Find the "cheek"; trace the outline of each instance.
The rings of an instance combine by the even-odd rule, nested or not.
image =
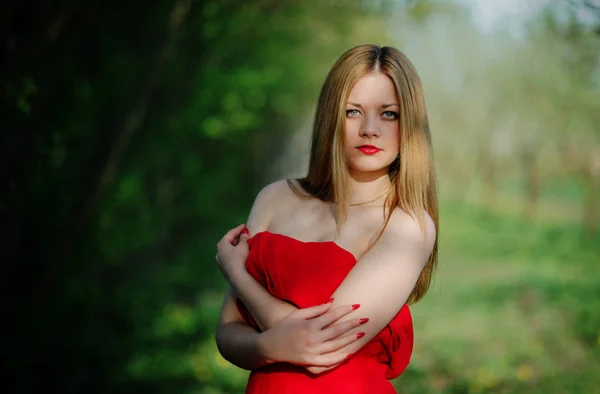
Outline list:
[[[355,122],[350,121],[346,120],[345,127],[345,144],[348,145],[353,145],[355,139],[357,138],[358,134],[357,132],[360,126]]]
[[[389,131],[386,133],[387,139],[387,144],[390,148],[392,150],[397,153],[399,150],[399,126],[396,124],[392,124],[387,131]]]

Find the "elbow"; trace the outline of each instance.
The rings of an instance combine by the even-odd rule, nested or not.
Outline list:
[[[216,345],[219,352],[222,357],[229,362],[235,365],[234,361],[233,361],[227,346],[226,333],[224,333],[227,327],[219,325],[216,330],[215,337]]]
[[[240,361],[239,352],[237,353],[230,343],[231,334],[227,332],[229,328],[228,323],[218,326],[215,333],[215,340],[217,348],[220,354],[225,360],[239,368],[244,370],[251,371],[254,369],[241,360]]]
[[[224,348],[223,327],[224,326],[219,325],[216,330],[215,335],[215,340],[217,348],[222,357],[229,361],[227,358],[226,353],[227,353],[225,348]]]

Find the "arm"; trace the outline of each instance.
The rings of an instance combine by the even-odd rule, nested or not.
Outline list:
[[[265,344],[262,349],[269,348],[274,353],[278,353],[285,348],[289,350],[288,356],[282,356],[279,360],[291,362],[292,358],[302,360],[296,364],[304,366],[308,372],[319,374],[334,368],[350,354],[346,351],[347,345],[358,340],[357,333],[349,333],[354,328],[362,324],[358,318],[351,319],[339,324],[335,324],[339,319],[333,316],[328,324],[317,324],[313,326],[309,326],[298,334],[289,336],[293,342],[298,342],[301,347],[297,349],[289,349],[289,342],[282,341]],[[240,270],[230,277],[230,283],[234,284],[235,290],[239,289],[239,297],[246,306],[263,332],[268,335],[276,326],[287,319],[305,311],[297,308],[274,297],[244,270]],[[316,344],[323,341],[331,348],[319,351],[319,348],[308,349],[308,344]],[[331,324],[333,326],[328,330],[335,330],[329,335],[323,335],[323,328]],[[346,315],[355,309],[346,305]],[[329,351],[335,347],[336,351]],[[303,338],[310,338],[308,341]],[[225,358],[230,360],[222,353]]]
[[[216,332],[216,341],[219,351],[226,360],[243,369],[250,370],[256,369],[269,363],[259,344],[260,333],[245,323],[242,317],[239,313],[235,304],[235,295],[230,287],[228,288],[224,300],[218,326]]]
[[[245,271],[245,265],[242,263],[235,266],[242,268],[230,273],[229,283],[247,308],[262,331],[267,330],[293,312],[299,310],[295,306],[275,298]],[[248,218],[247,227],[254,234],[267,229],[273,215],[273,211],[277,209],[278,205],[290,191],[286,181],[279,181],[268,185],[261,190],[255,199]],[[246,241],[248,237],[242,234],[240,241]]]
[[[285,317],[298,310],[298,308],[273,296],[263,287],[244,269],[241,269],[231,273],[229,281],[231,286],[252,315],[262,331],[265,331],[271,328]]]
[[[362,338],[340,350],[346,353],[358,351],[390,322],[407,300],[433,248],[436,237],[435,226],[429,215],[425,214],[426,223],[425,232],[422,231],[417,222],[398,208],[393,214],[386,229],[379,240],[360,260],[332,295],[336,305],[357,303],[361,305],[361,315],[369,316],[369,324],[359,328],[366,333]],[[281,302],[272,296],[245,271],[238,270],[231,276],[231,281],[239,296],[255,317],[262,318],[266,328],[291,311],[294,307]],[[318,369],[319,373],[328,369]],[[359,329],[354,329],[355,334]]]
[[[425,231],[422,230],[417,221],[400,209],[396,209],[392,214],[387,227],[379,240],[368,252],[364,254],[333,294],[335,304],[353,302],[361,304],[361,313],[369,318],[369,323],[360,329],[366,333],[362,338],[343,349],[344,352],[356,352],[380,332],[394,317],[406,302],[432,252],[436,239],[436,230],[434,222],[429,215],[425,212]]]
[[[231,283],[237,283],[244,294],[238,295],[232,287],[225,299],[217,333],[217,344],[222,355],[233,364],[246,369],[255,369],[272,360],[307,366],[308,371],[319,372],[318,368],[327,368],[338,364],[343,361],[347,354],[343,352],[333,353],[359,338],[356,334],[346,334],[360,324],[358,317],[341,323],[336,323],[340,318],[352,313],[354,309],[351,304],[331,308],[331,302],[308,308],[298,309],[273,297],[245,271],[245,264],[248,254],[247,235],[240,235],[245,225],[241,225],[227,233],[217,246],[217,261],[226,279]],[[268,222],[264,209],[265,205],[269,208],[266,212],[273,212],[273,202],[269,201],[276,183],[265,188],[256,199],[249,221],[254,229],[265,229]],[[263,332],[259,333],[245,323],[238,311],[235,302],[237,296],[247,303],[248,309],[253,308],[253,316],[258,325],[263,327]],[[276,307],[268,309],[261,306],[260,301],[272,302]],[[257,299],[252,295],[256,293],[264,296]]]
[[[272,328],[264,332],[259,333],[244,322],[236,308],[234,292],[228,289],[224,302],[216,335],[217,346],[224,358],[240,368],[252,370],[274,362],[288,362],[293,364],[306,366],[310,364],[315,371],[325,370],[342,362],[347,355],[336,351],[357,340],[355,335],[345,335],[356,326],[355,322],[350,321],[339,324],[332,324],[353,311],[352,307],[344,306],[331,309],[331,303],[324,304],[302,309],[284,318]]]

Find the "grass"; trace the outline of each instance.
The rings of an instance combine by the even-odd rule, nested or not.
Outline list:
[[[412,309],[415,322],[416,343],[412,362],[407,371],[394,382],[400,393],[596,393],[600,393],[600,307],[600,239],[586,240],[576,222],[563,222],[559,224],[552,220],[528,223],[517,213],[511,213],[510,204],[490,209],[446,201],[441,205],[440,265],[436,278],[428,295]]]

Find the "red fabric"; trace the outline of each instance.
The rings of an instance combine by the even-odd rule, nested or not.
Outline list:
[[[252,372],[249,378],[246,393],[257,394],[323,394],[327,393],[362,394],[370,393],[385,394],[397,393],[387,379],[397,378],[405,369],[409,363],[413,347],[413,330],[411,314],[406,303],[389,324],[350,359],[331,371],[320,375],[312,375],[303,368],[285,363],[275,363]],[[314,306],[328,301],[331,296],[344,279],[356,262],[354,256],[333,242],[304,242],[283,235],[267,232],[262,232],[249,239],[250,252],[246,264],[247,271],[274,296],[302,308]],[[238,309],[246,321],[258,330],[256,323],[242,302],[238,298],[237,303]]]

